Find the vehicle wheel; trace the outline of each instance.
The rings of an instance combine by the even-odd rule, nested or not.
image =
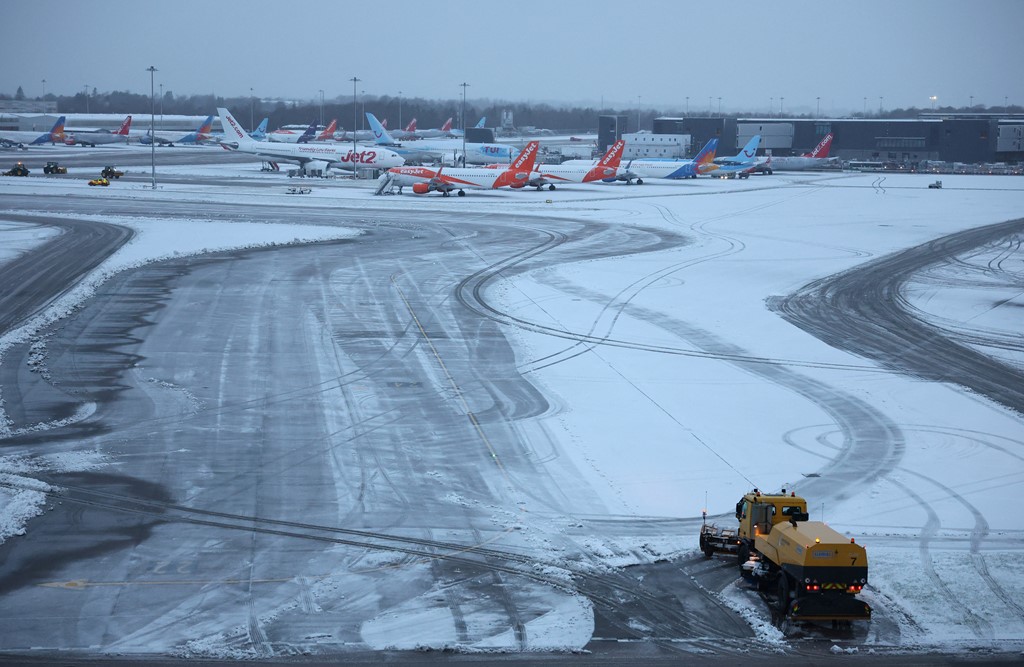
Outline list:
[[[448,197],[450,196],[450,192],[448,191],[442,191],[442,196],[444,197]]]
[[[459,190],[458,195],[458,196],[462,197],[466,195],[465,194],[464,190]]]
[[[779,610],[784,617],[788,612],[790,601],[790,589],[789,577],[785,572],[781,572],[779,577],[778,590],[779,602],[778,600]]]
[[[638,186],[639,185],[642,185],[644,181],[640,178],[638,178],[636,182]]]
[[[557,188],[556,187],[554,184],[550,184],[548,187],[548,188],[549,191],[553,191]]]
[[[750,552],[749,548],[747,544],[741,544],[737,556],[737,563],[738,567],[742,570],[743,565],[748,561],[750,556]]]
[[[702,550],[704,554],[705,559],[709,560],[713,557],[714,553],[713,546],[706,542],[702,544]]]

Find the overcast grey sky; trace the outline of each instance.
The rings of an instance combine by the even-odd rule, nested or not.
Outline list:
[[[476,0],[386,0],[382,2],[156,1],[16,0],[3,5],[0,91],[13,95],[19,84],[31,98],[46,92],[69,95],[84,90],[149,92],[149,65],[157,66],[156,83],[177,94],[255,95],[307,100],[351,96],[350,77],[359,76],[358,90],[371,95],[459,99],[461,81],[469,82],[468,97],[520,101],[636,107],[683,110],[688,96],[690,111],[723,109],[753,111],[814,111],[819,97],[822,114],[842,114],[880,107],[927,107],[933,94],[941,105],[983,105],[1024,104],[1024,0],[646,0],[637,2],[570,0],[519,2]]]

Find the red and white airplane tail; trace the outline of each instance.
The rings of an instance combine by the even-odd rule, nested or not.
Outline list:
[[[417,120],[415,117],[409,123],[405,129],[405,132],[410,133],[415,133]]]
[[[128,136],[131,123],[132,119],[132,115],[128,115],[125,120],[120,127],[114,134],[121,136]]]
[[[613,177],[621,163],[621,159],[625,144],[625,140],[620,139],[610,146],[607,152],[599,161],[583,178],[583,182],[586,183]]]
[[[332,119],[328,126],[316,137],[315,141],[323,141],[327,140],[332,139],[337,127],[337,119]]]
[[[514,188],[521,188],[528,184],[535,165],[540,143],[535,140],[528,143],[519,153],[507,169],[498,176],[492,187],[496,188],[506,186]]]
[[[623,151],[625,144],[625,140],[620,139],[610,146],[606,153],[599,162],[597,166],[615,168],[620,166]]]
[[[833,138],[833,133],[828,133],[816,147],[809,153],[804,155],[804,157],[823,158],[827,158],[829,155],[830,148]]]
[[[451,117],[441,126],[440,130],[445,133],[450,133],[452,126],[452,119]]]

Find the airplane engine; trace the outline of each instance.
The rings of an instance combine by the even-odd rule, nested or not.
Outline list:
[[[326,175],[331,163],[326,161],[314,160],[306,163],[302,168],[300,172],[307,176],[313,176],[320,177]]]
[[[426,194],[430,192],[430,185],[427,183],[415,183],[412,185],[412,189],[415,194]]]

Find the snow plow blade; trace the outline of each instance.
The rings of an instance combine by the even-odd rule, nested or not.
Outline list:
[[[794,621],[825,621],[870,620],[871,616],[871,608],[867,603],[851,595],[814,595],[802,597],[792,602],[788,616]]]

